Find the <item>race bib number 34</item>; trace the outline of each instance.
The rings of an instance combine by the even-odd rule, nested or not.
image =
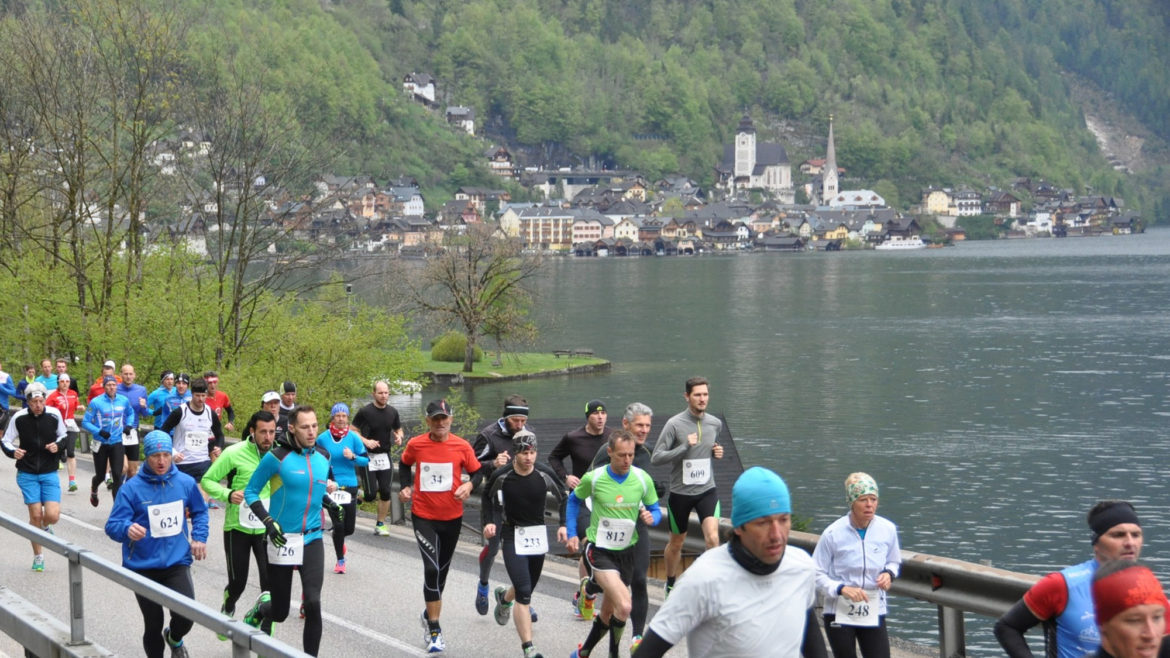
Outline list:
[[[149,531],[151,536],[155,538],[163,538],[177,535],[181,533],[183,525],[184,506],[182,500],[178,500],[165,503],[147,506],[147,510],[150,526]]]
[[[452,463],[433,463],[421,462],[419,476],[421,490],[425,492],[440,492],[452,490],[454,480],[453,475],[454,471]]]

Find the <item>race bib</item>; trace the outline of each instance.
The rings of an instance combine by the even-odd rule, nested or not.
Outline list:
[[[131,428],[129,435],[124,435],[123,440],[123,445],[131,446],[134,445],[138,445],[139,441],[137,428]]]
[[[875,627],[879,625],[879,593],[877,589],[865,589],[864,591],[869,601],[856,602],[848,600],[845,596],[838,596],[835,609],[836,623],[840,625],[864,627]]]
[[[687,459],[683,461],[683,465],[682,480],[684,485],[700,485],[705,484],[711,480],[711,460],[707,458],[705,459]]]
[[[186,446],[189,452],[196,453],[206,453],[208,444],[209,433],[202,431],[190,431],[185,434]]]
[[[347,491],[340,489],[338,489],[327,495],[338,505],[344,505],[349,504],[352,500],[351,494]]]
[[[241,526],[248,529],[265,529],[264,523],[254,514],[249,505],[242,503],[238,507],[238,519]],[[269,502],[268,499],[261,499],[264,506],[267,510]]]
[[[391,467],[390,456],[386,453],[377,453],[369,455],[368,471],[378,471],[389,470]]]
[[[147,510],[150,525],[149,534],[155,538],[163,538],[177,535],[181,533],[183,525],[184,507],[182,499],[173,502],[148,505]]]
[[[514,530],[515,551],[517,555],[541,555],[547,553],[549,549],[546,526],[542,525],[535,526],[517,526]]]
[[[423,492],[435,492],[450,491],[453,487],[453,463],[433,463],[421,462],[420,467],[420,487]]]
[[[611,550],[620,550],[626,548],[632,543],[635,530],[635,521],[630,519],[616,519],[602,517],[598,523],[595,543],[598,547]]]
[[[285,533],[286,545],[282,547],[277,547],[269,541],[267,546],[269,564],[285,566],[299,566],[303,563],[304,551],[304,536],[300,533]]]

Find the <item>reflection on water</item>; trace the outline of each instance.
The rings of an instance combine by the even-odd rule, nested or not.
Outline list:
[[[575,417],[583,402],[596,396],[609,402],[614,423],[622,405],[640,399],[655,408],[658,422],[682,409],[682,380],[697,373],[712,379],[712,410],[725,415],[745,461],[777,469],[792,486],[798,515],[811,517],[816,532],[845,512],[842,481],[850,471],[867,470],[882,484],[882,512],[899,524],[906,548],[1037,573],[1082,560],[1090,551],[1083,514],[1095,500],[1116,497],[1135,501],[1148,533],[1144,556],[1165,577],[1170,576],[1165,480],[1170,352],[1170,231],[1155,231],[1140,237],[965,243],[957,248],[903,253],[756,254],[733,257],[556,260],[542,286],[538,317],[544,326],[541,349],[588,347],[615,363],[609,374],[479,386],[467,396],[485,417],[494,417],[504,396],[515,391],[528,397],[535,415]],[[890,621],[894,634],[934,643],[934,609],[899,600]],[[970,617],[969,645],[980,654],[995,649],[989,623]]]

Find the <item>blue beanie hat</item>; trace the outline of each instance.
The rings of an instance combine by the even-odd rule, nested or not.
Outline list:
[[[755,519],[768,515],[791,513],[791,502],[788,488],[784,481],[775,473],[765,468],[757,466],[746,470],[735,482],[732,492],[732,513],[731,520],[732,526],[737,528]]]
[[[330,414],[331,418],[339,413],[343,413],[349,416],[349,408],[346,404],[342,402],[338,402],[332,406]]]
[[[172,442],[171,438],[166,432],[159,430],[153,430],[146,435],[142,442],[145,457],[161,452],[172,453]]]

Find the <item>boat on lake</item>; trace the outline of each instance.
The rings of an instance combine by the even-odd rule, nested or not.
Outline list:
[[[908,236],[892,235],[885,240],[875,246],[875,250],[903,250],[924,249],[926,245],[919,235]]]

